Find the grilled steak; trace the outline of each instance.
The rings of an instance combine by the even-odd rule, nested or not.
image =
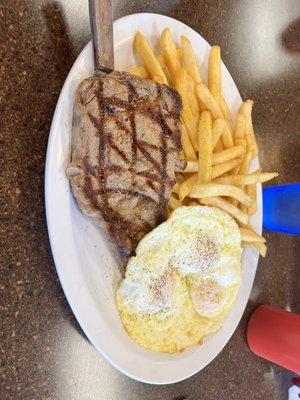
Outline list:
[[[91,217],[106,230],[123,265],[134,252],[136,246],[142,237],[166,218],[166,207],[174,182],[174,167],[185,166],[180,157],[180,114],[182,107],[181,100],[177,92],[169,87],[136,77],[124,72],[113,71],[104,77],[92,77],[83,81],[78,88],[74,107],[71,162],[67,168],[67,175],[70,179],[73,193],[82,212]]]

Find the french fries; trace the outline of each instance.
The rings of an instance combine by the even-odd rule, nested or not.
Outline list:
[[[237,186],[250,185],[254,185],[259,182],[266,182],[278,176],[278,173],[252,173],[254,174],[242,175],[231,175],[214,179],[214,182],[219,183],[227,184],[231,184]]]
[[[254,230],[248,228],[240,227],[240,230],[242,241],[250,243],[257,243],[262,242],[260,243],[265,243],[266,240],[261,236],[257,234]]]
[[[253,245],[258,251],[262,256],[262,257],[266,257],[267,249],[267,245],[266,247],[265,243],[253,243]]]
[[[235,158],[244,154],[244,147],[241,145],[237,146],[235,146],[231,147],[219,152],[215,152],[213,155],[212,160],[213,165],[220,164]]]
[[[175,169],[175,172],[180,172],[178,171],[185,173],[194,173],[198,172],[198,158],[197,161],[187,161],[187,163],[185,169],[181,171],[180,169]]]
[[[173,196],[171,196],[169,202],[168,201],[168,206],[173,210],[181,206],[182,205],[180,201]]]
[[[157,83],[161,84],[165,83],[165,76],[157,75],[156,75],[152,77],[152,80],[156,82]]]
[[[251,100],[247,100],[241,105],[240,110],[239,112],[246,117],[247,122],[246,131],[246,139],[248,146],[248,150],[253,152],[252,153],[253,157],[254,157],[258,154],[258,150],[253,128],[252,119],[252,113],[253,101]]]
[[[187,129],[190,138],[195,150],[199,149],[198,148],[197,122],[194,118],[190,108],[188,96],[187,91],[187,74],[186,69],[181,68],[176,75],[174,85],[175,83],[175,87],[180,95],[181,96],[183,105],[182,118]]]
[[[151,47],[145,37],[139,32],[135,34],[133,46],[135,50],[143,61],[151,77],[158,76],[164,77],[163,78],[164,82],[162,83],[168,84],[167,80],[161,67],[159,63],[155,57],[154,53]]]
[[[221,55],[220,49],[217,45],[211,48],[209,59],[207,85],[204,84],[201,77],[197,59],[194,53],[189,39],[184,36],[180,37],[181,48],[174,42],[170,28],[165,28],[159,38],[160,53],[155,55],[147,40],[140,32],[136,33],[134,40],[134,48],[145,64],[127,69],[132,74],[145,78],[149,78],[159,83],[168,84],[176,88],[181,97],[183,106],[181,117],[182,122],[181,143],[184,157],[187,163],[184,170],[175,170],[176,183],[173,189],[168,205],[169,212],[183,205],[190,206],[199,204],[220,208],[232,216],[239,225],[242,247],[254,247],[264,258],[267,251],[264,238],[256,233],[251,226],[250,219],[257,211],[257,184],[265,182],[276,177],[278,173],[264,173],[259,170],[249,174],[250,161],[256,156],[258,151],[252,123],[252,111],[253,103],[250,99],[243,102],[235,119],[232,115],[222,92]]]
[[[240,166],[239,173],[241,175],[247,174],[247,173],[249,170],[250,163],[252,156],[252,151],[248,151],[245,156]],[[245,211],[245,207],[242,205],[241,204],[241,208],[244,212]],[[244,189],[244,185],[241,185],[242,189]]]
[[[256,183],[252,184],[249,184],[246,188],[246,192],[253,201],[252,205],[248,208],[248,214],[251,216],[255,214],[257,210],[257,205],[255,199],[256,201],[257,193],[257,187]],[[279,175],[274,173],[273,176],[268,179],[269,180]],[[263,182],[265,182],[264,180]]]
[[[149,78],[149,74],[145,66],[141,65],[139,66],[134,66],[130,67],[127,69],[129,73],[131,73],[133,75],[140,76],[138,77],[145,78]]]
[[[232,216],[237,220],[246,225],[248,224],[249,220],[249,216],[238,208],[228,201],[220,197],[207,197],[209,198],[204,198],[200,199],[200,203],[206,205],[217,207],[225,211]]]
[[[209,90],[215,99],[218,104],[220,104],[221,92],[222,88],[221,75],[221,64],[220,47],[218,46],[213,46],[211,49],[210,53],[208,69],[208,86]]]
[[[218,103],[215,99],[214,97],[205,84],[199,84],[196,88],[196,93],[202,105],[203,104],[206,108],[206,109],[210,111],[212,115],[215,119],[219,118],[223,119],[223,115],[220,107]]]
[[[215,119],[213,123],[212,138],[212,146],[214,150],[221,137],[225,126],[225,121],[222,119]]]
[[[189,197],[199,199],[208,197],[221,196],[227,196],[236,199],[243,204],[248,207],[252,204],[251,198],[241,189],[233,185],[226,185],[215,183],[208,183],[204,184],[197,184],[193,186],[189,194]],[[182,201],[181,195],[179,193],[179,199]]]
[[[251,152],[247,152],[241,164],[239,172],[242,175],[247,174],[252,156],[252,152],[250,151]]]
[[[199,152],[198,161],[198,182],[199,184],[203,183],[207,183],[211,181],[212,173],[212,121],[211,115],[209,111],[202,111],[200,118],[199,127],[199,131],[198,148],[201,149],[201,155]]]
[[[241,144],[240,140],[245,140],[244,137],[245,137],[246,123],[247,122],[245,116],[242,114],[238,114],[236,120],[236,125],[234,133],[234,144],[237,145]]]
[[[238,159],[233,159],[235,160],[230,160],[220,164],[214,165],[212,167],[212,181],[217,183],[216,178],[226,173],[235,167],[235,166],[240,164],[240,160]],[[198,172],[199,168],[198,161],[187,161],[187,162],[186,166],[184,170],[179,169],[175,169],[175,172],[188,173],[194,173]],[[221,181],[220,181],[220,183],[226,183]]]
[[[223,130],[222,139],[223,144],[226,150],[227,149],[233,147],[234,143],[233,142],[233,137],[230,125],[229,125],[228,121],[225,121],[225,125]]]
[[[198,176],[198,174],[193,174],[183,182],[180,184],[176,192],[177,193],[180,200],[181,201],[189,194],[194,186],[197,182]]]
[[[162,54],[160,53],[156,54],[154,55],[161,66],[163,70],[166,66],[165,60]],[[178,59],[181,59],[183,56],[182,48],[177,48],[177,55]]]
[[[267,245],[266,247],[265,243],[257,242],[259,243],[246,242],[242,241],[242,247],[244,248],[255,247],[258,251],[262,257],[265,257],[267,253]]]
[[[220,98],[220,107],[225,119],[231,122],[232,118],[229,108],[225,99],[223,95],[221,93]]]
[[[175,81],[177,73],[178,73],[180,68],[181,68],[179,59],[177,49],[170,30],[171,29],[167,28],[162,31],[159,42],[160,44],[161,51],[165,61],[167,67],[170,73],[173,82]]]
[[[191,141],[186,128],[184,124],[182,124],[181,138],[181,142],[184,155],[187,161],[188,160],[193,161],[194,159],[197,163],[197,157]]]
[[[188,73],[186,77],[187,81],[187,87],[189,103],[191,111],[198,125],[199,117],[200,113],[199,112],[199,106],[195,92],[195,86],[193,78],[192,78]]]
[[[250,151],[248,151],[245,155],[239,167],[238,173],[241,175],[244,175],[248,173],[250,163],[252,156],[252,152]],[[235,198],[232,202],[233,204],[237,206],[238,204],[236,199]],[[245,207],[246,206],[242,205],[241,206],[242,211],[245,211]],[[242,185],[242,188],[244,188],[244,185]],[[236,175],[235,173],[232,175]]]
[[[220,164],[213,166],[212,171],[212,179],[216,178],[230,171],[239,165],[240,165],[240,161],[241,162],[239,158],[235,158],[237,159],[230,160],[221,164]]]
[[[219,152],[225,149],[224,148],[223,142],[221,137],[214,148],[216,152]]]
[[[180,183],[178,182],[178,178],[177,180],[176,178],[177,182],[174,186],[172,190],[173,193],[177,194],[179,193]]]
[[[182,47],[183,57],[185,68],[186,68],[188,73],[193,79],[196,85],[202,82],[201,81],[200,73],[197,61],[190,42],[185,36],[181,36],[181,39],[180,37]]]
[[[155,57],[159,63],[163,70],[166,66],[165,61],[163,55],[161,54],[156,54]]]

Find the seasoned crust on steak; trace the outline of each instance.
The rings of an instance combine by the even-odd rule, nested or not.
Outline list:
[[[174,89],[122,72],[114,71],[104,77],[97,76],[86,79],[79,85],[74,106],[71,161],[67,168],[67,175],[70,179],[73,193],[82,212],[91,217],[106,230],[123,265],[127,262],[128,257],[134,254],[136,246],[142,237],[166,218],[166,205],[175,181],[174,172],[175,166],[184,168],[184,163],[181,157],[180,134],[180,114],[182,107],[180,96]]]

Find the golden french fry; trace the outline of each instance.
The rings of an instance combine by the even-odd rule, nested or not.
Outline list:
[[[245,100],[240,107],[239,111],[240,112],[238,113],[243,115],[247,118],[248,122],[251,116],[253,105],[253,101],[251,100]]]
[[[248,224],[249,220],[249,216],[245,213],[244,213],[238,208],[232,204],[228,201],[220,197],[207,197],[209,198],[204,198],[200,199],[201,204],[217,207],[225,211],[232,216],[237,220],[246,225]]]
[[[212,48],[209,62],[208,81],[208,87],[202,84],[197,60],[188,39],[182,35],[181,40],[182,48],[177,48],[172,37],[171,31],[167,28],[161,33],[160,42],[162,54],[154,54],[148,42],[140,32],[135,35],[134,48],[143,60],[145,65],[127,68],[130,73],[165,84],[172,82],[181,96],[183,104],[183,111],[181,116],[183,123],[181,138],[182,148],[187,164],[185,171],[176,172],[176,184],[173,189],[168,205],[169,211],[183,205],[197,204],[194,199],[201,203],[221,208],[234,217],[241,226],[243,246],[254,245],[264,257],[267,251],[263,238],[255,233],[249,225],[249,218],[256,210],[256,184],[271,179],[278,175],[274,173],[248,173],[250,161],[257,152],[257,147],[254,134],[251,114],[253,102],[249,101],[244,102],[236,119],[236,125],[233,133],[231,124],[232,118],[231,113],[221,91],[221,65],[220,50],[217,45]],[[201,110],[205,110],[200,120],[198,132],[199,115]],[[198,160],[195,150],[199,150]],[[234,203],[241,203],[238,208]]]
[[[222,175],[236,167],[240,163],[240,159],[233,159],[235,160],[230,160],[225,162],[221,164],[213,165],[212,168],[212,176],[213,182],[220,183],[226,183],[225,180],[228,176],[220,176]],[[175,172],[179,172],[184,174],[187,173],[195,173],[199,170],[197,161],[187,161],[187,162],[186,166],[184,170],[178,169],[175,168]],[[218,182],[218,177],[220,177],[220,182]],[[230,184],[230,179],[229,179],[228,184]],[[222,181],[223,179],[224,177],[224,182]],[[231,175],[230,174],[229,178],[231,177]]]
[[[197,183],[198,175],[196,174],[194,174],[188,178],[183,182],[180,184],[176,193],[177,193],[180,200],[181,201],[189,194],[192,189],[192,187]],[[173,190],[174,192],[174,189]]]
[[[174,82],[177,74],[181,68],[177,50],[175,43],[172,36],[170,28],[166,28],[162,31],[159,42],[162,54],[164,58],[166,64],[171,75],[172,81]]]
[[[172,189],[172,192],[178,194],[179,190],[180,184],[181,183],[177,182]]]
[[[239,227],[240,230],[242,241],[250,243],[259,243],[259,242],[263,243],[266,241],[263,237],[259,235],[250,227]]]
[[[237,175],[239,174],[240,166],[239,164],[238,166],[237,166],[233,169],[230,171],[230,175]],[[240,161],[241,163],[241,160]]]
[[[200,204],[196,201],[189,201],[187,204],[187,205],[192,206],[197,206]]]
[[[219,152],[224,150],[224,147],[223,142],[221,137],[215,146],[214,150],[215,152]]]
[[[262,257],[265,257],[267,252],[267,247],[264,243],[258,242],[260,243],[257,243],[241,242],[243,243],[241,244],[243,248],[255,247],[258,251]]]
[[[190,198],[202,198],[218,196],[228,196],[236,199],[248,207],[252,204],[252,200],[244,191],[237,187],[232,185],[226,185],[215,183],[208,183],[204,184],[197,184],[193,186],[191,190],[188,194]],[[182,199],[179,193],[179,199],[182,200]]]
[[[218,46],[213,46],[211,49],[209,58],[208,71],[208,87],[210,92],[213,96],[218,104],[220,103],[220,99],[222,87],[221,76],[221,62],[220,47]]]
[[[250,160],[251,162],[252,155],[251,151],[247,153],[246,154],[241,162],[239,166],[238,174],[241,175],[247,175],[249,170]],[[237,206],[238,206],[238,202],[234,199],[233,198],[232,203]],[[241,208],[244,212],[245,210],[245,209],[244,205],[241,205]],[[244,189],[243,185],[241,188]]]
[[[254,243],[253,246],[256,247],[256,248],[262,257],[265,257],[267,253],[267,246],[263,243]]]
[[[202,82],[201,81],[200,73],[196,57],[192,49],[192,47],[190,41],[185,36],[181,36],[181,39],[180,37],[182,47],[183,57],[184,63],[188,73],[193,79],[196,85]]]
[[[239,158],[235,158],[237,159],[230,160],[221,164],[220,164],[213,166],[212,171],[212,179],[216,178],[233,169],[240,165],[241,160]]]
[[[220,107],[225,119],[229,121],[230,123],[232,120],[232,116],[229,108],[225,99],[223,95],[221,93],[220,98]]]
[[[176,76],[175,83],[175,87],[180,95],[182,100],[183,105],[182,118],[187,129],[190,138],[193,145],[196,150],[198,149],[198,143],[197,124],[195,119],[192,114],[189,104],[187,92],[187,73],[185,69],[181,68]]]
[[[207,183],[211,181],[212,177],[212,120],[211,115],[209,111],[203,111],[201,114],[199,124],[199,134],[198,132],[199,137],[198,146],[199,150],[198,163],[198,183]]]
[[[160,84],[164,84],[165,82],[165,77],[161,76],[156,76],[156,75],[152,77],[152,80]]]
[[[254,158],[258,153],[256,141],[254,134],[253,127],[248,123],[246,128],[245,137],[247,146],[247,150],[251,151],[252,153],[252,158]]]
[[[251,152],[247,152],[241,164],[239,172],[240,175],[244,175],[248,174],[249,169],[249,165],[252,157],[252,153]]]
[[[223,119],[215,119],[213,123],[212,136],[212,143],[213,149],[215,148],[218,142],[222,135],[224,127],[225,127],[225,123]]]
[[[253,101],[251,100],[246,100],[241,106],[239,112],[241,114],[245,116],[247,121],[246,131],[245,133],[246,139],[248,146],[248,150],[252,150],[252,156],[254,157],[258,154],[258,150],[256,141],[253,128],[252,119],[252,113]]]
[[[244,139],[245,135],[246,123],[247,122],[246,117],[242,114],[238,114],[236,118],[236,126],[234,132],[234,141],[238,139]]]
[[[189,103],[191,111],[193,115],[197,122],[197,126],[198,125],[199,117],[199,106],[195,92],[195,86],[193,78],[188,74],[187,75],[187,87]]]
[[[237,206],[241,209],[242,212],[248,213],[248,207],[246,205],[242,204],[238,204]]]
[[[255,244],[251,243],[242,241],[241,243],[241,247],[244,248],[254,247],[252,246]]]
[[[244,152],[246,152],[246,148],[247,148],[246,144],[246,140],[244,139],[235,139],[234,144],[236,146],[243,146],[244,150]]]
[[[246,192],[252,200],[253,201],[252,206],[251,205],[248,209],[248,214],[251,216],[255,214],[257,210],[257,186],[256,184],[252,184],[246,187]],[[278,174],[274,174],[272,175],[278,176]],[[249,175],[252,176],[254,175]],[[270,179],[272,179],[271,177]]]
[[[215,152],[212,157],[212,161],[213,165],[220,164],[232,159],[233,159],[244,154],[244,147],[242,146],[233,146],[233,147],[226,149],[220,152]]]
[[[133,45],[134,49],[141,58],[143,61],[145,65],[147,70],[152,77],[155,76],[160,76],[164,77],[164,84],[168,84],[167,80],[161,67],[154,54],[152,49],[147,40],[140,32],[136,32]]]
[[[162,69],[166,66],[165,61],[163,55],[159,53],[160,54],[156,54],[155,56],[160,65],[161,65]]]
[[[156,55],[155,53],[155,56],[157,59],[159,63],[162,67],[166,67],[166,65],[163,55],[161,53],[157,53]],[[183,51],[181,47],[178,47],[177,50],[178,59],[182,59],[183,57]]]
[[[184,155],[186,160],[193,161],[195,161],[197,165],[197,157],[191,141],[186,128],[184,124],[182,124],[181,139],[181,143]]]
[[[202,84],[199,84],[196,88],[196,93],[200,102],[204,105],[206,109],[210,111],[212,115],[215,119],[219,118],[223,119],[223,115],[220,107],[218,103],[213,96],[206,85]]]
[[[182,59],[183,57],[183,51],[182,47],[177,47],[177,54],[179,59]]]
[[[186,178],[186,176],[180,172],[182,172],[182,169],[181,171],[176,173],[175,176],[176,174],[176,182],[180,183],[179,184],[183,182]]]
[[[168,85],[171,81],[171,79],[170,74],[164,60],[163,55],[159,53],[160,54],[156,54],[155,56],[163,71],[166,78],[168,82]]]
[[[228,121],[225,121],[225,124],[222,135],[222,141],[225,148],[226,149],[228,149],[234,146],[233,137],[231,127]]]
[[[173,210],[181,206],[182,205],[180,201],[173,196],[171,196],[168,203],[168,206]]]
[[[246,147],[247,151],[251,152],[252,155],[254,152],[254,148],[253,143],[251,137],[251,135],[247,133],[249,132],[248,128],[247,128],[245,136],[246,143]]]
[[[141,65],[139,66],[132,66],[127,69],[127,71],[133,75],[135,75],[144,78],[149,78],[149,74],[145,66]]]
[[[270,180],[278,176],[278,173],[252,173],[254,174],[242,175],[231,175],[214,179],[214,182],[219,183],[226,184],[230,184],[238,186],[248,185],[252,186],[259,182],[265,182]]]
[[[182,171],[175,167],[175,172],[180,172],[178,171],[185,173],[198,173],[199,168],[198,165],[198,161],[187,161],[185,169]]]

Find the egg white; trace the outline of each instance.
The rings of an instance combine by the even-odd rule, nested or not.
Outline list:
[[[200,206],[178,207],[167,221],[158,226],[141,240],[136,250],[136,256],[131,258],[128,263],[125,278],[118,289],[117,304],[123,324],[129,335],[138,343],[151,350],[170,352],[180,351],[193,344],[200,343],[204,336],[219,329],[224,318],[234,303],[241,281],[241,239],[238,227],[233,218],[218,208]]]

